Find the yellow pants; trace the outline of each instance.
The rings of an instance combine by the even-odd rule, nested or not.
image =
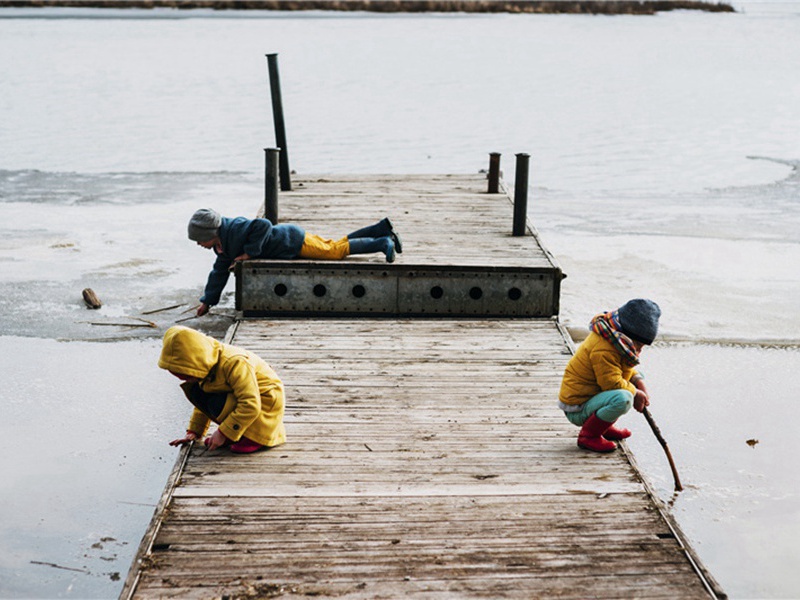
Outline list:
[[[325,260],[341,260],[350,254],[350,246],[348,238],[345,237],[337,241],[326,239],[314,234],[306,233],[303,244],[300,251],[299,258]]]

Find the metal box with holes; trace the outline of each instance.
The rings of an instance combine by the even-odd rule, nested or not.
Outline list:
[[[259,260],[251,260],[236,266],[236,307],[244,317],[317,315],[322,316],[464,316],[549,317],[558,315],[562,274],[559,268],[475,267],[446,267],[382,264],[322,263],[304,264]]]

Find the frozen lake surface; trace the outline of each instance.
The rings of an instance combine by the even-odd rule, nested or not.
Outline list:
[[[595,313],[643,295],[661,304],[663,342],[645,351],[643,366],[654,397],[652,411],[669,443],[687,491],[675,497],[664,455],[638,414],[626,416],[636,457],[714,575],[733,598],[791,597],[800,589],[800,575],[792,562],[800,549],[800,470],[789,457],[796,428],[790,410],[800,399],[800,209],[800,73],[800,5],[749,3],[732,15],[679,12],[650,17],[550,15],[401,15],[140,11],[0,10],[0,348],[7,377],[0,399],[8,412],[0,508],[7,516],[0,531],[0,597],[115,597],[176,457],[166,442],[182,432],[189,410],[171,377],[156,368],[161,335],[198,297],[212,258],[185,239],[185,222],[199,206],[251,217],[263,195],[263,148],[274,145],[264,53],[278,51],[292,167],[301,173],[461,173],[487,168],[489,152],[502,152],[506,180],[513,182],[513,153],[531,153],[530,217],[565,271],[561,318],[568,326],[581,330]],[[222,336],[232,313],[231,285],[217,316],[190,324]],[[86,311],[79,293],[90,286],[105,303],[100,311]],[[90,322],[153,320],[153,328],[97,327]],[[182,307],[147,316],[142,312],[178,304]]]

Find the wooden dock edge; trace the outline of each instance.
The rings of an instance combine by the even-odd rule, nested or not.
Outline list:
[[[151,553],[152,546],[167,513],[167,509],[186,466],[194,443],[184,445],[180,450],[155,509],[152,517],[139,545],[119,596],[119,600],[130,600],[135,592],[141,574],[147,567],[147,556]],[[239,322],[235,321],[228,329],[224,338],[224,343],[231,343],[238,328]]]
[[[0,0],[0,8],[54,8],[145,9],[170,9],[187,10],[208,9],[216,11],[240,10],[286,11],[319,11],[397,13],[492,13],[589,14],[622,15],[626,14],[653,15],[659,12],[679,10],[698,10],[708,12],[736,12],[732,5],[722,2],[711,2],[700,0]]]
[[[721,586],[701,560],[692,546],[687,537],[671,513],[667,504],[658,495],[652,483],[640,466],[634,454],[628,446],[626,440],[621,440],[618,444],[632,468],[640,480],[652,502],[671,531],[682,551],[702,582],[707,592],[714,598],[721,600],[726,600],[728,596]],[[556,325],[571,353],[575,354],[576,346],[565,326],[555,317]]]
[[[622,439],[620,446],[633,469],[639,477],[653,503],[672,532],[681,549],[711,596],[720,600],[726,600],[728,596],[721,586],[701,560],[689,542],[687,537],[669,510],[667,505],[657,494],[649,479],[640,468],[636,459],[626,442]]]
[[[560,277],[556,284],[554,291],[553,305],[554,309],[554,317],[558,323],[558,315],[560,314],[561,282],[568,277],[567,273],[563,271],[559,262],[554,254],[547,247],[542,244],[540,247],[549,262],[555,270],[559,273]],[[513,209],[514,201],[514,196],[511,188],[501,176],[499,183],[500,192],[506,196]],[[529,214],[526,218],[526,227],[529,233],[537,240],[542,240],[538,230],[533,224]],[[570,349],[574,354],[574,349],[570,341]]]
[[[190,454],[193,443],[189,443],[181,448],[150,522],[141,541],[119,596],[119,600],[129,600],[135,592],[141,574],[147,567],[147,557],[151,551],[153,543],[164,519],[167,508],[172,498],[175,489],[182,475]]]

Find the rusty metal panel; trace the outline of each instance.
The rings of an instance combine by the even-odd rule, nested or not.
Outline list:
[[[263,314],[305,314],[310,313],[333,314],[392,314],[396,312],[397,278],[384,269],[338,269],[309,267],[305,268],[253,268],[246,265],[241,269],[241,301],[236,303],[247,317]]]
[[[462,267],[434,268],[427,266],[324,264],[287,266],[283,263],[251,261],[237,269],[237,307],[246,317],[274,315],[321,315],[448,316],[551,317],[558,313],[557,299],[561,275],[559,269]]]
[[[403,314],[449,316],[477,315],[490,316],[548,317],[553,316],[552,297],[554,274],[543,272],[526,272],[482,270],[448,271],[443,270],[431,272],[408,271],[398,282],[398,313]]]

